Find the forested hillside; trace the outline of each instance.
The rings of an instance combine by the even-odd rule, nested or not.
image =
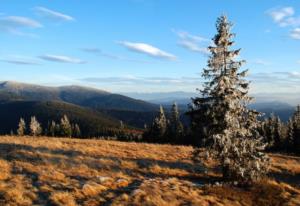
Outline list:
[[[104,135],[109,130],[119,129],[119,121],[108,116],[100,112],[97,112],[90,109],[77,106],[73,104],[66,103],[57,101],[46,101],[42,102],[32,101],[13,101],[11,102],[6,102],[0,103],[0,120],[1,124],[0,133],[3,134],[9,134],[11,131],[16,132],[19,120],[22,117],[25,121],[29,122],[31,116],[36,116],[37,120],[41,123],[43,129],[46,130],[51,122],[52,120],[57,122],[61,119],[63,115],[67,115],[71,122],[77,123],[80,127],[81,131],[83,137],[95,137]]]

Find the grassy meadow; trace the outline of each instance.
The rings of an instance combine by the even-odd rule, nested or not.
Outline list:
[[[143,205],[152,206],[157,205],[161,206],[168,205],[229,205],[233,206],[248,205],[300,205],[300,157],[288,156],[280,154],[270,154],[272,161],[272,167],[268,178],[251,186],[244,188],[222,183],[220,169],[216,167],[215,162],[203,159],[200,164],[194,164],[191,160],[192,147],[138,143],[134,143],[100,140],[85,140],[61,138],[2,136],[0,140],[0,205],[22,206],[37,205],[49,205],[68,206],[83,205],[87,206],[108,205]]]

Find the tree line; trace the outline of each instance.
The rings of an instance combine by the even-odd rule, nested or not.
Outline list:
[[[168,119],[165,110],[161,105],[158,113],[150,126],[145,125],[145,131],[143,137],[143,141],[155,143],[164,143],[175,144],[192,145],[200,147],[205,147],[206,136],[204,127],[200,127],[199,123],[203,124],[205,120],[201,119],[194,121],[194,124],[191,124],[190,127],[184,127],[180,119],[180,115],[189,115],[189,112],[181,114],[175,101],[174,102]],[[300,105],[298,105],[294,113],[287,122],[281,121],[280,117],[273,113],[267,118],[262,119],[259,123],[258,130],[263,138],[263,142],[267,143],[266,150],[269,151],[293,153],[300,154]]]
[[[17,134],[19,136],[29,135],[32,136],[37,136],[60,137],[86,138],[82,132],[78,123],[72,123],[69,119],[67,115],[63,115],[58,123],[53,120],[48,122],[47,126],[43,128],[42,125],[35,116],[31,116],[29,123],[25,122],[24,118],[20,118],[16,132],[11,131],[11,135]],[[107,139],[125,141],[142,141],[142,133],[141,131],[128,128],[126,126],[121,120],[119,123],[119,128],[115,129],[103,128],[99,133],[100,137],[93,137],[100,139]]]
[[[264,140],[268,145],[266,149],[270,151],[278,151],[283,152],[294,153],[300,155],[300,105],[298,105],[294,113],[286,123],[282,122],[279,117],[273,114],[268,118],[264,119],[261,123],[260,128],[260,132],[264,138]]]
[[[166,143],[184,144],[184,138],[185,134],[183,125],[181,121],[180,120],[180,115],[177,104],[175,103],[174,102],[171,109],[170,118],[167,118],[165,114],[164,108],[161,106],[158,114],[154,119],[152,123],[149,127],[147,126],[146,125],[146,130],[143,135],[143,140],[147,142]]]
[[[47,127],[43,129],[42,126],[35,116],[30,117],[30,121],[27,125],[23,118],[20,118],[20,120],[18,124],[18,128],[16,132],[19,136],[29,135],[34,136],[38,136],[42,135],[49,136],[55,137],[53,136],[64,137],[80,137],[81,133],[79,125],[76,123],[74,124],[70,122],[68,117],[66,116],[68,115],[63,115],[62,119],[61,117],[59,124],[54,121],[48,122],[48,123]]]

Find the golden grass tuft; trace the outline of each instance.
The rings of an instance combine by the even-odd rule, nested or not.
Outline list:
[[[77,205],[72,195],[73,194],[71,194],[67,192],[55,192],[51,194],[50,199],[51,203],[56,206],[75,206]]]
[[[82,189],[82,193],[86,196],[88,197],[92,197],[97,195],[102,192],[108,189],[108,188],[100,184],[98,184],[94,182],[87,182],[87,183],[83,185]]]
[[[0,181],[3,181],[7,179],[10,175],[10,170],[11,170],[9,162],[5,161],[7,160],[0,159]]]

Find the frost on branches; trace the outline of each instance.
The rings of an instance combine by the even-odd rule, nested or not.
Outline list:
[[[232,25],[224,15],[218,18],[216,23],[217,33],[213,39],[213,45],[208,48],[210,52],[207,68],[204,69],[202,75],[206,81],[203,86],[203,89],[199,91],[203,96],[193,99],[190,113],[193,127],[197,127],[203,143],[209,148],[209,154],[220,162],[223,169],[223,177],[227,179],[237,181],[240,183],[249,183],[259,179],[267,172],[269,165],[269,158],[262,152],[265,147],[258,132],[259,123],[257,120],[259,113],[253,110],[249,110],[247,106],[253,98],[248,96],[249,82],[244,79],[248,71],[238,71],[245,61],[238,61],[234,58],[239,55],[240,49],[236,50],[229,50],[234,43],[231,39],[235,36],[230,32]]]

